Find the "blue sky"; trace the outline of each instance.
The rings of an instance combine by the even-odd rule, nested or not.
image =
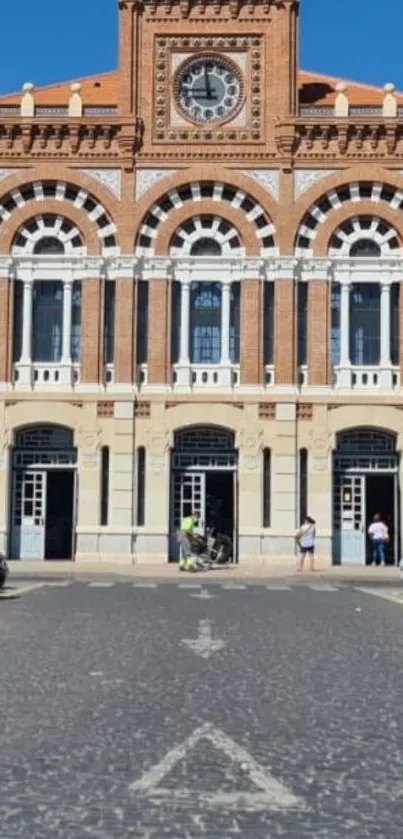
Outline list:
[[[32,81],[38,86],[114,69],[117,63],[117,0],[70,0],[66,3],[49,0],[0,0],[0,29],[1,35],[0,72],[0,93],[19,90],[25,81]],[[373,0],[301,0],[301,66],[306,69],[379,85],[391,80],[403,91],[403,68],[401,43],[403,18],[403,0],[384,0],[380,5]]]

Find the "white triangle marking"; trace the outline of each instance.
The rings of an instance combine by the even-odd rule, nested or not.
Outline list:
[[[170,750],[162,760],[144,774],[141,778],[130,785],[130,790],[144,795],[160,804],[174,800],[185,805],[198,802],[214,808],[229,810],[241,810],[250,811],[298,809],[304,806],[303,801],[295,796],[284,784],[277,780],[253,758],[250,753],[210,723],[206,723],[197,729],[179,745]],[[240,765],[245,775],[256,786],[256,792],[245,792],[237,790],[230,792],[206,792],[191,788],[168,789],[163,787],[162,783],[171,770],[190,753],[189,752],[203,739],[210,741],[213,746],[225,754],[232,764]]]

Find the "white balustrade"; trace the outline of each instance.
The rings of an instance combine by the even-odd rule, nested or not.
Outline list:
[[[220,365],[214,365],[190,364],[188,370],[188,379],[190,383],[190,388],[202,388],[211,389],[231,387],[232,388],[238,387],[240,382],[240,366],[232,364],[221,368]],[[182,376],[177,376],[179,371],[181,375],[183,371],[183,366],[178,364],[179,370],[178,372],[176,364],[173,370],[173,384],[174,388],[181,385]],[[230,372],[230,380],[228,384],[228,369]]]
[[[380,366],[352,366],[347,368],[339,367],[334,367],[334,373],[333,386],[337,389],[360,390],[392,390],[400,388],[401,379],[400,374],[400,368],[397,366],[390,366],[387,368]]]

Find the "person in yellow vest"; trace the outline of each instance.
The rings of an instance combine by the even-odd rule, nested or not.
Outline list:
[[[192,555],[192,548],[195,535],[195,531],[198,521],[197,515],[193,511],[190,515],[183,518],[180,525],[179,542],[181,550],[181,554],[179,562],[179,569],[183,570],[196,571],[196,563],[194,558]]]

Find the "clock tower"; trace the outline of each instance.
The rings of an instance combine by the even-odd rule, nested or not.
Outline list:
[[[122,117],[142,125],[142,141],[136,159],[149,162],[160,158],[169,161],[182,156],[189,161],[208,158],[221,159],[264,158],[274,152],[274,127],[277,121],[296,115],[297,93],[297,44],[298,0],[120,0],[120,89],[119,104]]]

